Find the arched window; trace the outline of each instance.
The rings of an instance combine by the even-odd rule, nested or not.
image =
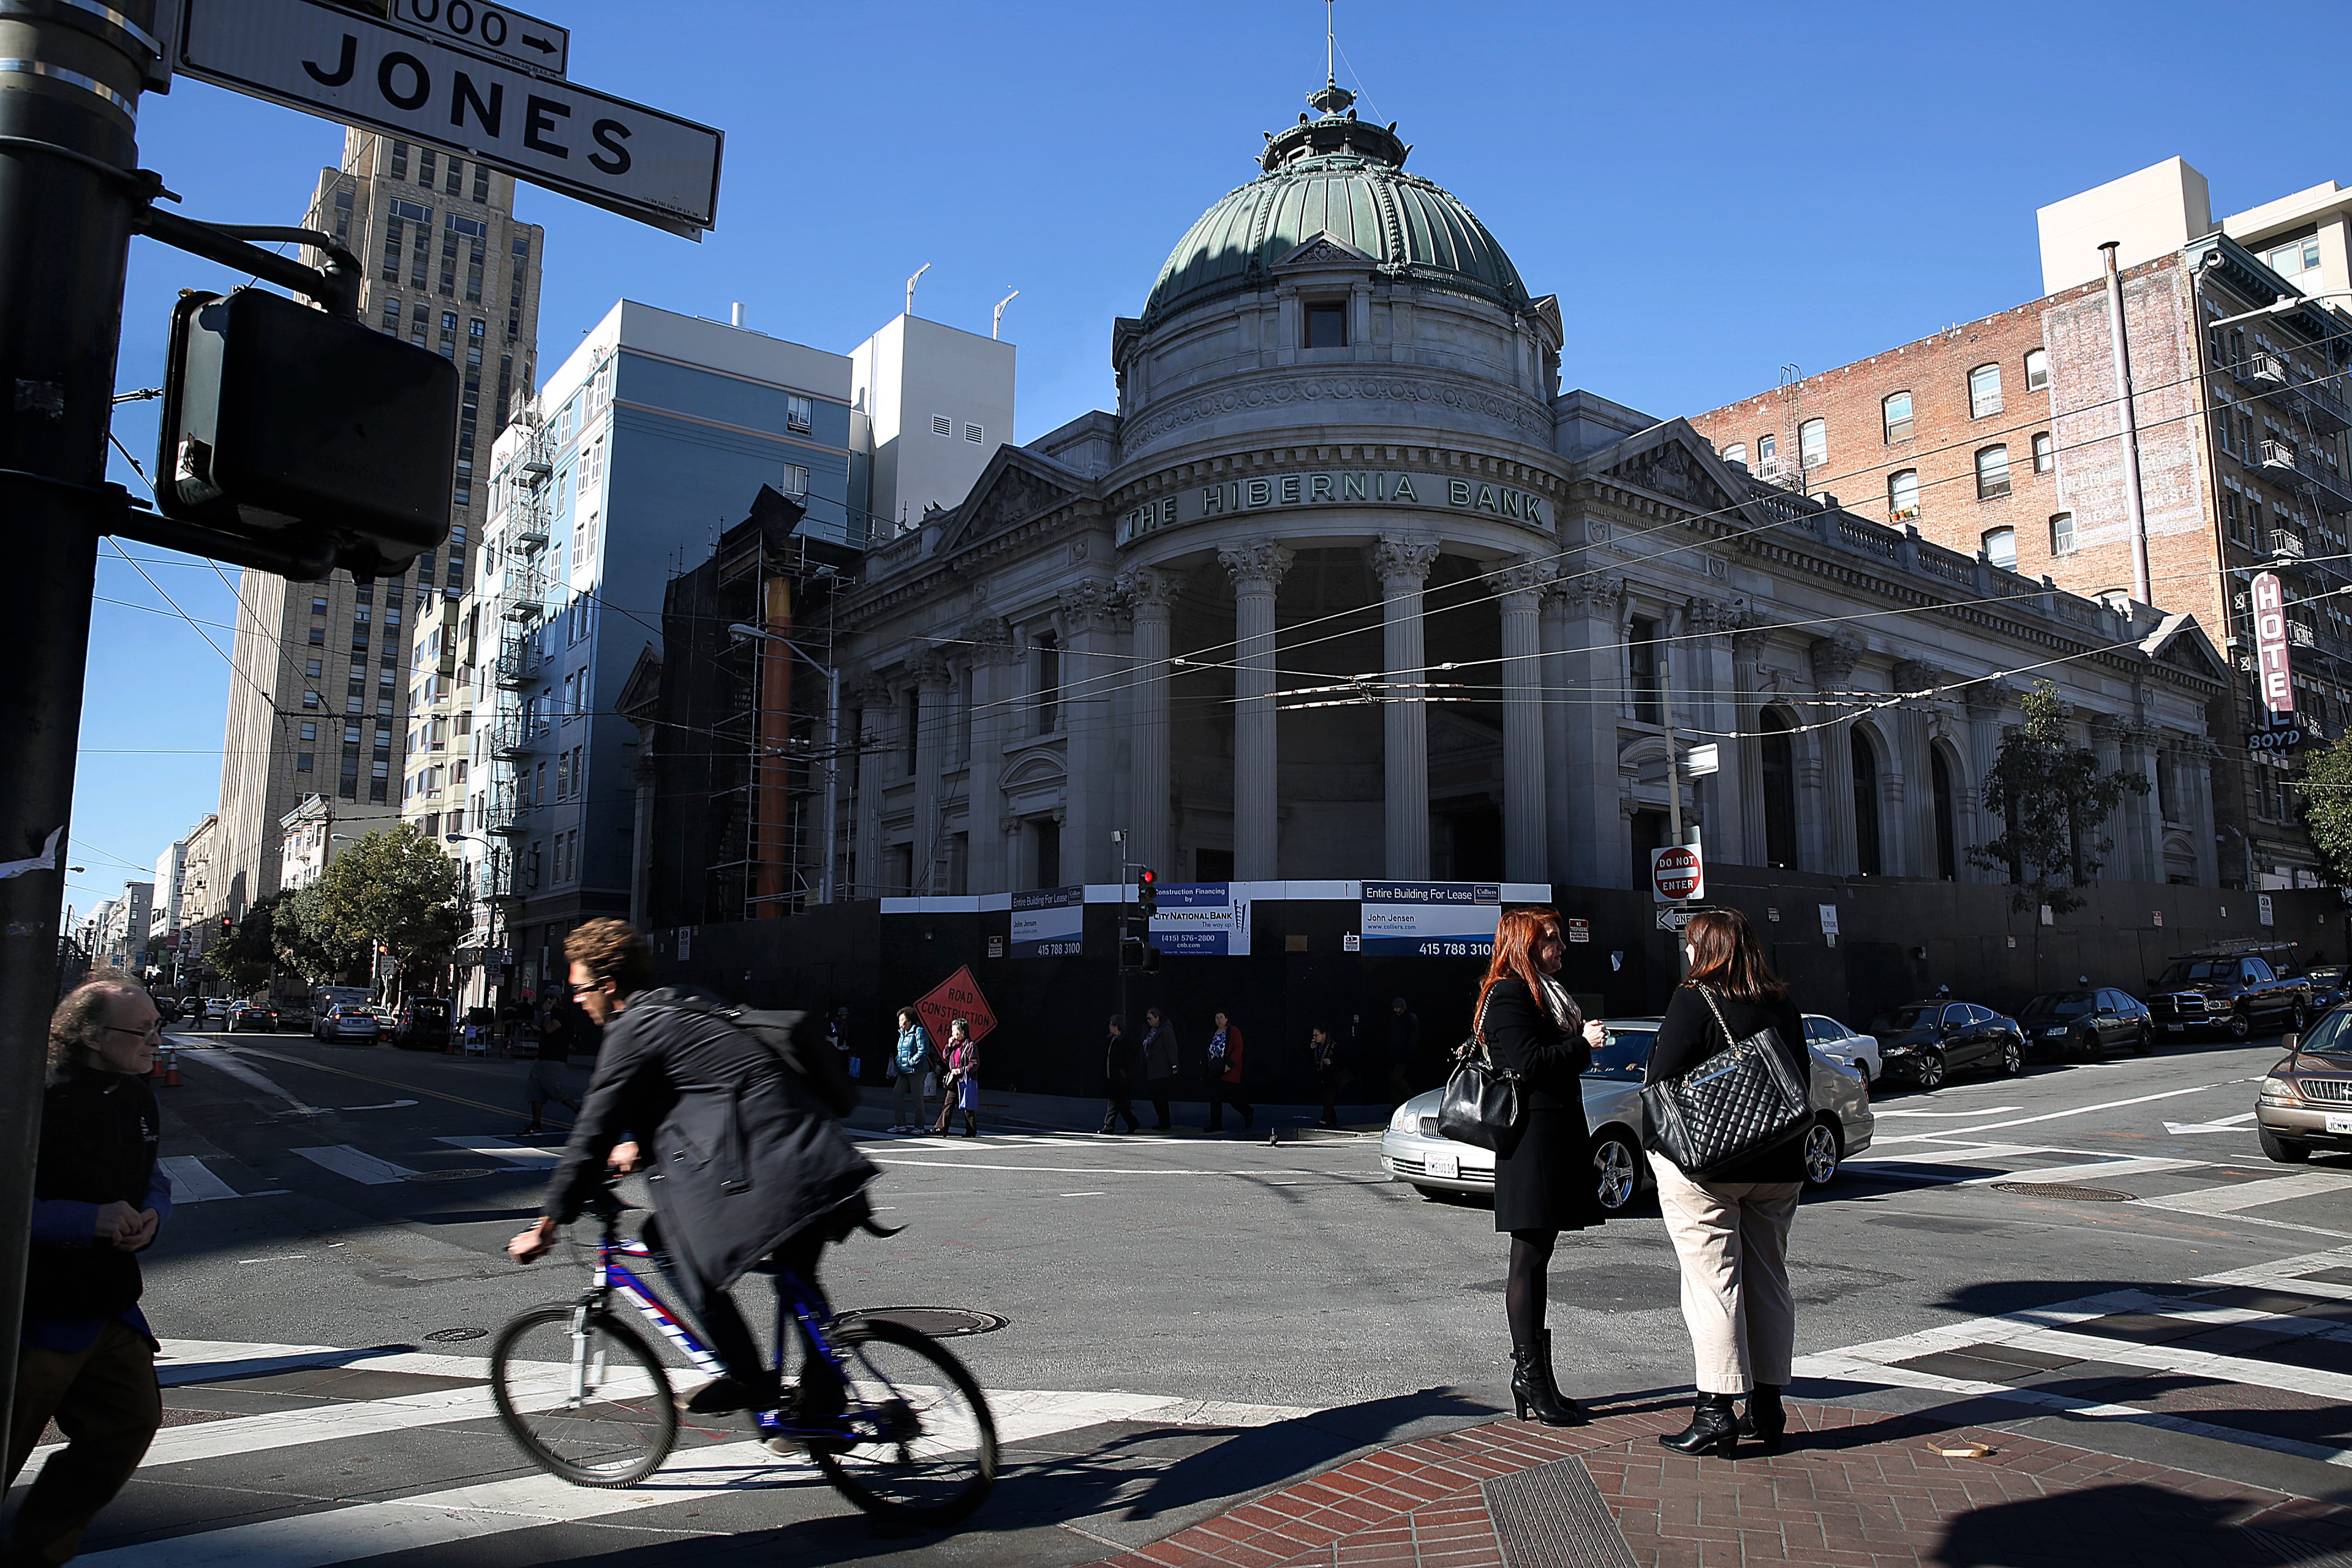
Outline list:
[[[1937,876],[1944,880],[1955,880],[1957,874],[1957,806],[1951,770],[1941,748],[1930,747],[1930,760]]]
[[[1890,475],[1888,481],[1888,505],[1890,521],[1898,523],[1916,519],[1920,515],[1919,483],[1916,469],[1904,469]]]
[[[1978,450],[1974,460],[1979,500],[2006,498],[2011,492],[2011,487],[2008,450],[2006,445],[1994,445]]]
[[[1878,800],[1878,777],[1874,750],[1861,729],[1848,731],[1852,755],[1856,869],[1864,876],[1882,875],[1882,864]]]
[[[2045,350],[2037,348],[2027,352],[2023,359],[2025,386],[2028,391],[2045,391],[2049,384],[2048,357]]]
[[[1792,742],[1788,720],[1769,710],[1761,715],[1760,751],[1765,835],[1765,858],[1768,865],[1781,868],[1794,868],[1796,860],[1795,773]]]
[[[1768,473],[1771,471],[1775,463],[1777,452],[1777,438],[1769,434],[1759,437],[1757,443],[1757,452],[1759,470]]]
[[[2016,571],[2018,560],[2014,528],[2003,527],[1987,531],[1981,537],[1982,552],[1990,563],[2004,570]]]
[[[1802,422],[1799,426],[1800,463],[1808,469],[1823,466],[1827,460],[1826,420],[1815,418]]]
[[[1889,444],[1910,439],[1913,433],[1913,414],[1912,395],[1908,390],[1889,395],[1883,401],[1882,407],[1885,439]]]
[[[1968,383],[1971,418],[1980,418],[2001,413],[2003,409],[2000,368],[1996,363],[1978,366],[1969,373]]]
[[[1720,456],[1727,464],[1736,465],[1745,468],[1748,463],[1748,449],[1745,443],[1734,443],[1721,450]]]

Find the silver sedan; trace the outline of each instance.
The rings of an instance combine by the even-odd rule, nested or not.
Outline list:
[[[1625,1212],[1649,1180],[1642,1152],[1646,1127],[1640,1097],[1641,1079],[1660,1020],[1654,1018],[1605,1019],[1606,1041],[1581,1080],[1583,1106],[1592,1137],[1594,1176],[1601,1207],[1612,1215]],[[1492,1194],[1496,1182],[1493,1152],[1447,1138],[1438,1131],[1439,1089],[1406,1100],[1393,1114],[1381,1141],[1381,1164],[1392,1179],[1411,1184],[1428,1196],[1454,1193]],[[1802,1137],[1808,1187],[1828,1185],[1844,1162],[1869,1148],[1874,1127],[1866,1081],[1858,1070],[1812,1047],[1812,1101],[1819,1115]]]

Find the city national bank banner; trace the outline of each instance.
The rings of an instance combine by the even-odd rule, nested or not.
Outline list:
[[[1164,955],[1246,956],[1250,954],[1249,896],[1243,886],[1221,882],[1162,885],[1158,890],[1158,907],[1150,925],[1151,943]]]
[[[1011,956],[1080,956],[1086,896],[1083,885],[1014,893],[1011,900],[1009,947]]]
[[[1499,884],[1368,881],[1362,884],[1360,926],[1362,951],[1367,953],[1455,957],[1490,957],[1502,908]]]

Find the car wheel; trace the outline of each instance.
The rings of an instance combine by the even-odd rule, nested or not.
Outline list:
[[[1841,1166],[1843,1152],[1842,1139],[1836,1127],[1828,1119],[1815,1121],[1805,1132],[1801,1145],[1806,1185],[1814,1189],[1825,1187],[1833,1181]]]
[[[2307,1162],[2311,1156],[2311,1147],[2306,1143],[2279,1137],[2267,1129],[2258,1129],[2259,1142],[2265,1156],[2275,1163],[2296,1163]]]
[[[2287,1031],[2301,1033],[2306,1026],[2306,1011],[2299,1001],[2290,1008],[2288,1015]]]
[[[1625,1212],[1639,1191],[1640,1181],[1640,1161],[1634,1150],[1621,1135],[1608,1134],[1594,1142],[1592,1157],[1599,1204],[1604,1215],[1613,1216]]]
[[[1931,1091],[1942,1086],[1947,1076],[1948,1067],[1944,1053],[1937,1047],[1923,1047],[1916,1056],[1913,1068],[1919,1089]]]
[[[2024,1065],[2024,1054],[2021,1042],[2012,1038],[2003,1042],[1998,1059],[1998,1069],[2002,1076],[2014,1077],[2022,1073]]]
[[[2136,1055],[2146,1056],[2152,1054],[2156,1047],[2156,1038],[2150,1026],[2142,1025],[2135,1038],[2133,1048]]]
[[[2252,1031],[2251,1017],[2244,1009],[2241,1008],[2232,1011],[2224,1026],[2228,1037],[2233,1042],[2242,1042],[2249,1038]]]

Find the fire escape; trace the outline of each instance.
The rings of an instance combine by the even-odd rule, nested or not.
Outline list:
[[[506,483],[508,504],[501,520],[494,520],[485,557],[485,579],[496,574],[489,596],[496,651],[489,660],[495,693],[487,741],[489,784],[482,798],[480,829],[504,845],[487,847],[478,873],[478,891],[498,922],[508,926],[537,868],[518,867],[518,841],[526,834],[528,759],[546,732],[547,716],[537,712],[527,694],[545,657],[540,637],[551,588],[548,569],[549,522],[554,445],[545,422],[535,411],[526,411],[512,423],[523,440]]]

